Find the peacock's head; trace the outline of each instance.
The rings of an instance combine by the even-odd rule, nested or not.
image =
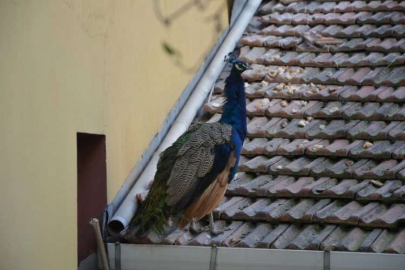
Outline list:
[[[225,56],[225,62],[228,62],[232,64],[232,70],[235,72],[241,73],[245,71],[245,70],[249,70],[252,69],[248,64],[242,61],[236,59],[236,57],[231,53],[227,55],[229,56]]]

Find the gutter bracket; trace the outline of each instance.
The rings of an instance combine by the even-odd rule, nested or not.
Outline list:
[[[216,245],[212,246],[210,259],[210,263],[209,270],[216,270],[217,258],[217,252],[218,250],[216,246],[214,246]]]
[[[117,270],[121,270],[121,247],[120,242],[116,242],[115,245],[115,265],[114,269]]]
[[[324,253],[324,268],[322,269],[326,270],[330,270],[330,252],[329,250],[325,250]]]

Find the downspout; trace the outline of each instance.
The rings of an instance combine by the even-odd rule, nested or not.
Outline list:
[[[248,0],[242,11],[223,42],[217,52],[189,99],[185,105],[163,141],[147,166],[113,217],[108,224],[108,229],[111,235],[117,236],[123,230],[127,227],[138,206],[136,198],[136,194],[143,192],[148,188],[149,182],[153,179],[160,153],[173,144],[176,139],[186,131],[198,112],[211,89],[225,65],[224,58],[228,53],[233,51],[260,4],[262,0]]]

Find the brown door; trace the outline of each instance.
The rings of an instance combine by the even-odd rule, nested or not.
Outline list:
[[[78,180],[77,187],[78,199],[77,203],[78,223],[78,264],[97,250],[95,236],[91,226],[89,224],[90,218],[97,218],[101,221],[103,211],[107,203],[106,180],[106,157],[105,136],[85,133],[77,133],[77,156]]]

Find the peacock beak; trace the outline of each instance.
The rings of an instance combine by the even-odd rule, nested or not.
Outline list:
[[[253,68],[252,67],[248,65],[246,70],[253,70]]]

